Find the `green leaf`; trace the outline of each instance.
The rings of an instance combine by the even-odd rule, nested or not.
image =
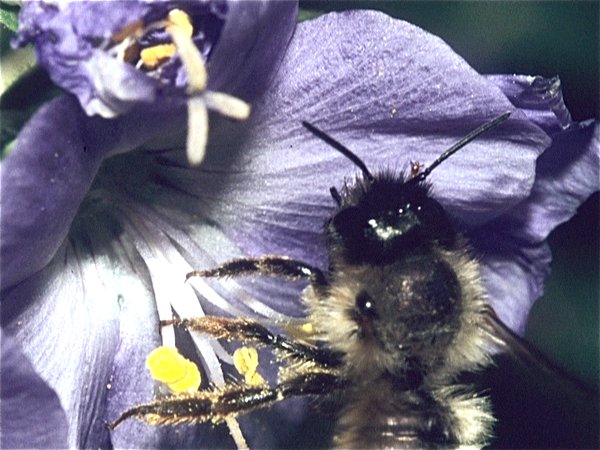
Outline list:
[[[10,51],[9,51],[2,55],[2,63],[0,66],[1,81],[0,86],[0,96],[2,96],[23,77],[25,76],[37,67],[37,63],[35,53],[33,47],[29,46]]]
[[[9,4],[5,2],[0,2],[0,23],[11,31],[16,32],[18,28],[18,15],[20,8],[17,4]]]
[[[324,13],[323,11],[312,10],[304,9],[300,9],[298,15],[297,23],[300,23],[307,20],[311,20],[318,17]]]

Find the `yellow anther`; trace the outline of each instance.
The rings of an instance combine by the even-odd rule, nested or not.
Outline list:
[[[235,366],[240,373],[245,374],[249,372],[255,372],[258,366],[258,354],[256,349],[252,347],[242,347],[237,349],[234,353],[234,362]]]
[[[175,28],[186,37],[191,38],[193,34],[193,27],[189,17],[186,13],[181,10],[175,9],[169,12],[168,17],[169,25],[166,26],[166,31],[172,32]]]
[[[154,69],[161,64],[170,58],[176,51],[176,46],[173,44],[163,44],[143,49],[140,53],[140,57],[145,67],[149,69]]]
[[[244,375],[246,384],[256,386],[264,383],[265,381],[262,377],[256,370],[258,366],[258,354],[256,349],[252,347],[241,347],[234,351],[233,357],[234,365],[240,374]]]
[[[150,70],[154,69],[174,55],[177,50],[175,44],[162,44],[143,49],[140,53],[140,58],[144,66]],[[193,32],[193,27],[189,17],[185,12],[176,9],[171,11],[168,16],[167,22],[165,29],[170,33],[176,33],[183,38],[191,39]]]
[[[287,335],[293,339],[301,340],[307,342],[314,342],[317,334],[317,331],[312,323],[307,322],[300,324],[282,324],[281,326],[285,331]]]
[[[146,362],[146,367],[150,370],[152,378],[156,380],[164,383],[174,392],[187,392],[197,390],[201,382],[201,377],[197,366],[191,361],[183,357],[175,347],[161,346],[152,351],[148,356]]]

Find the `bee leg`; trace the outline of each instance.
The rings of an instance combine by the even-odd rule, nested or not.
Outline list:
[[[107,425],[109,429],[113,429],[124,421],[132,417],[143,420],[152,425],[171,425],[189,423],[198,423],[210,421],[215,423],[223,421],[240,413],[246,412],[261,407],[268,407],[277,401],[277,392],[267,387],[253,387],[245,385],[229,385],[213,391],[206,390],[190,393],[179,394],[155,400],[151,402],[134,406],[126,411],[115,421]]]
[[[192,271],[186,275],[186,280],[193,276],[208,277],[234,277],[256,275],[272,276],[286,278],[292,280],[308,279],[318,285],[322,285],[326,284],[325,276],[321,270],[317,268],[300,261],[281,256],[265,256],[257,258],[245,258],[233,260],[223,264],[214,269]]]
[[[300,359],[304,361],[310,361],[322,366],[335,367],[342,365],[341,355],[326,348],[320,348],[313,345],[293,340],[281,335],[274,334],[262,325],[247,319],[231,318],[216,316],[204,316],[191,318],[164,320],[160,322],[161,326],[172,325],[190,330],[209,334],[218,339],[236,340],[261,345],[269,346],[283,352],[288,356]]]
[[[207,390],[175,395],[136,406],[126,411],[114,422],[105,424],[112,430],[125,420],[133,417],[143,420],[152,425],[171,425],[188,423],[197,423],[210,421],[218,423],[234,417],[257,409],[270,407],[275,403],[290,397],[320,395],[341,389],[345,386],[345,382],[337,373],[320,371],[302,373],[282,382],[274,388],[266,386],[230,385],[210,391]]]

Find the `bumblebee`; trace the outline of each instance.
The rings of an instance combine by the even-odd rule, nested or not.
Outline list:
[[[490,441],[494,420],[489,399],[456,379],[463,373],[476,371],[490,364],[494,347],[509,347],[528,355],[531,350],[499,320],[487,301],[485,289],[467,239],[455,227],[440,203],[431,196],[431,186],[426,177],[442,162],[483,133],[509,118],[509,111],[474,130],[423,170],[416,163],[408,176],[387,171],[372,173],[357,155],[313,125],[303,122],[305,128],[351,160],[363,173],[350,184],[329,190],[337,208],[323,226],[329,261],[327,271],[284,256],[235,259],[216,268],[191,272],[186,277],[218,277],[264,276],[310,281],[301,296],[309,313],[306,326],[287,334],[277,334],[252,319],[209,316],[162,321],[162,325],[172,325],[208,334],[219,339],[236,340],[256,346],[268,346],[274,350],[282,364],[277,385],[233,383],[223,387],[170,396],[127,409],[110,428],[133,416],[153,424],[175,424],[211,421],[215,423],[297,396],[334,398],[341,406],[332,445],[341,448],[389,448],[393,449],[481,447]]]

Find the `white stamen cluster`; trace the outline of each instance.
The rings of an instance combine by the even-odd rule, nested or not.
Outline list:
[[[190,165],[199,165],[204,158],[208,137],[208,109],[214,110],[225,116],[240,120],[244,120],[248,118],[251,109],[250,105],[239,99],[224,93],[208,91],[206,89],[208,77],[202,56],[190,37],[183,33],[176,27],[170,27],[168,30],[178,50],[179,55],[188,75],[188,83],[187,92],[190,97],[187,102],[188,114],[187,157]]]

